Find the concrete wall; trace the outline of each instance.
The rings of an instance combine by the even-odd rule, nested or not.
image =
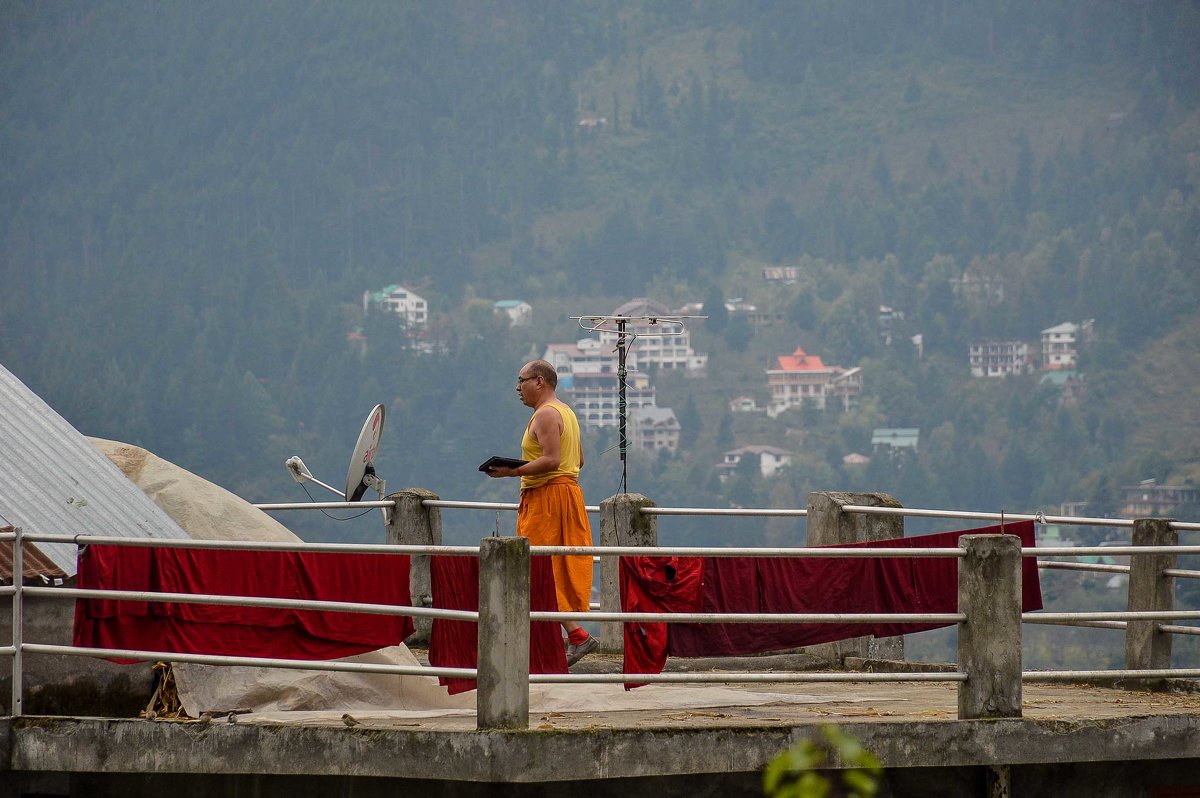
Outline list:
[[[23,709],[26,714],[51,714],[114,717],[134,717],[149,703],[154,687],[154,678],[151,663],[120,665],[101,659],[55,655],[25,654],[23,680]],[[25,596],[24,642],[59,645],[71,645],[75,602],[71,600]],[[12,694],[11,658],[3,656],[0,660],[0,704],[9,714]],[[12,639],[11,601],[0,601],[0,639],[6,646]],[[66,584],[74,587],[73,579]]]

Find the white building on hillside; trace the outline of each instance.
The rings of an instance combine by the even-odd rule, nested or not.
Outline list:
[[[560,382],[560,387],[569,400],[581,424],[587,429],[594,429],[619,426],[620,414],[620,395],[618,379],[615,371],[606,373],[577,373]],[[639,409],[656,407],[656,391],[644,374],[635,373],[627,376],[626,385],[626,415],[628,435],[629,421]]]
[[[497,313],[502,313],[509,318],[510,326],[528,326],[532,320],[532,307],[527,302],[520,300],[500,300],[495,302],[494,308]]]
[[[573,343],[553,343],[548,345],[543,355],[543,359],[551,363],[559,374],[561,379],[563,375],[586,374],[616,374],[619,366],[617,353],[610,347],[601,346],[601,342],[593,338],[585,338]],[[636,372],[638,364],[637,352],[629,352],[626,359],[627,372]]]
[[[641,320],[631,321],[626,326],[627,333],[635,333],[636,337],[629,352],[637,352],[639,361],[646,367],[653,365],[663,369],[682,369],[691,372],[703,371],[707,362],[707,355],[695,353],[690,344],[690,332],[687,328],[686,321],[681,331],[678,324],[651,323]],[[646,298],[637,298],[618,307],[611,315],[617,316],[654,318],[660,316],[678,315],[660,303]],[[616,331],[600,331],[600,343],[609,349],[615,348],[618,335]]]
[[[970,344],[969,349],[969,361],[972,377],[999,377],[1018,374],[1026,374],[1032,371],[1028,344],[1021,341],[989,341]]]
[[[424,327],[428,321],[428,307],[425,299],[400,284],[392,284],[376,292],[365,291],[363,295],[363,313],[367,313],[373,304],[385,311],[394,313],[400,317],[406,327]]]
[[[723,482],[733,472],[744,457],[757,458],[760,474],[766,478],[772,477],[781,470],[791,464],[794,453],[769,445],[748,445],[724,452],[722,462],[717,466],[721,471],[720,478]]]
[[[1062,370],[1074,370],[1078,365],[1079,345],[1091,338],[1094,322],[1089,320],[1079,324],[1066,322],[1041,331],[1042,360],[1042,369],[1047,371]]]

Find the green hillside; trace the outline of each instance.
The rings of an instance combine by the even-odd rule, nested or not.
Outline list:
[[[1096,513],[1114,512],[1121,484],[1200,478],[1197,445],[1200,224],[1200,11],[1194,3],[1040,2],[820,2],[603,0],[485,4],[457,0],[436,3],[6,3],[0,10],[0,153],[0,360],[85,433],[140,444],[251,499],[302,499],[281,462],[299,452],[317,475],[336,483],[361,419],[376,401],[389,407],[379,465],[390,486],[419,485],[457,499],[512,499],[510,486],[481,479],[473,467],[489,453],[512,450],[525,415],[510,386],[523,359],[581,334],[569,316],[607,312],[636,295],[675,304],[743,299],[778,320],[752,328],[743,317],[694,326],[694,345],[711,356],[705,379],[655,375],[660,401],[688,422],[676,456],[632,456],[629,486],[667,505],[798,504],[815,488],[887,489],[908,505],[1027,511],[1085,499]],[[767,399],[763,369],[797,346],[864,373],[864,397],[851,413],[790,412],[776,420],[728,413],[728,400],[744,393]],[[1033,376],[971,379],[967,346],[985,339],[1037,341],[1042,328],[1094,318],[1098,339],[1081,354],[1086,390],[1075,405]],[[434,353],[418,352],[391,320],[362,315],[362,292],[405,283],[430,300]],[[770,442],[796,451],[796,465],[772,481],[744,472],[721,484],[712,469],[724,449]],[[843,466],[846,453],[868,453],[874,427],[920,427],[922,448],[912,460]],[[592,502],[616,491],[620,471],[611,434],[593,437],[584,489]],[[377,516],[348,523],[288,518],[308,538],[377,539]],[[534,326],[510,329],[490,313],[490,301],[512,297],[535,306]],[[795,524],[746,522],[736,533],[747,542],[796,540]],[[672,533],[696,542],[731,539],[724,525],[700,522]],[[468,541],[492,524],[448,517],[447,532]],[[886,345],[876,321],[880,304],[902,312]],[[1003,297],[954,290],[964,277],[1003,287]],[[767,266],[796,267],[796,284],[765,283]]]

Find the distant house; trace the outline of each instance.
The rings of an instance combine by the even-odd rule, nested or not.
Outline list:
[[[773,419],[788,409],[804,406],[805,402],[821,409],[825,408],[830,400],[840,403],[844,411],[855,405],[862,386],[862,370],[857,367],[849,369],[824,364],[819,356],[808,354],[799,346],[791,355],[778,356],[775,367],[766,370],[768,388],[770,392],[770,402],[766,414]]]
[[[681,429],[680,425],[672,409],[653,406],[646,406],[633,411],[629,416],[628,431],[629,443],[632,448],[643,450],[665,450],[673,452],[677,450]]]
[[[995,304],[1005,301],[1005,283],[1003,278],[997,276],[974,274],[969,271],[960,277],[953,277],[948,280],[954,295],[975,303],[984,304]]]
[[[528,326],[532,319],[532,307],[527,302],[520,300],[501,300],[494,303],[495,312],[504,314],[510,319],[510,326]]]
[[[428,321],[428,307],[425,299],[409,289],[399,284],[393,284],[375,292],[366,291],[363,295],[363,312],[367,313],[372,305],[399,316],[406,327],[424,327]]]
[[[871,460],[871,458],[859,453],[850,453],[842,457],[843,465],[850,466],[863,466],[869,464]]]
[[[724,452],[721,463],[717,465],[720,470],[720,480],[725,481],[744,457],[757,458],[759,470],[762,476],[768,478],[772,477],[782,469],[790,465],[794,456],[793,453],[774,446],[764,445],[748,445]]]
[[[1182,485],[1159,485],[1155,479],[1147,479],[1136,485],[1122,487],[1122,505],[1119,511],[1120,516],[1126,518],[1156,518],[1169,517],[1176,508],[1182,505],[1200,505],[1200,486],[1189,483]]]
[[[799,271],[797,267],[792,266],[788,267],[763,267],[763,279],[768,282],[778,282],[787,285],[793,284],[798,281]]]
[[[702,372],[707,362],[707,355],[696,353],[690,345],[690,331],[686,325],[664,324],[657,321],[657,317],[677,315],[660,303],[644,297],[632,300],[619,306],[609,315],[636,318],[628,323],[625,331],[637,335],[629,352],[636,352],[639,360],[644,366],[655,365],[661,369],[685,370],[689,372]],[[615,330],[606,329],[599,332],[600,344],[609,349],[616,347],[618,334]]]
[[[890,346],[893,341],[893,330],[897,323],[904,320],[904,316],[903,312],[899,311],[888,305],[880,305],[877,320],[877,326],[881,340],[885,346]]]
[[[560,375],[575,374],[616,374],[619,366],[617,353],[610,347],[603,347],[600,341],[592,338],[583,338],[572,344],[566,343],[553,343],[548,345],[542,358],[551,363]],[[637,351],[630,351],[626,360],[627,371],[636,371],[638,363]]]
[[[873,430],[871,445],[875,455],[895,455],[903,451],[910,451],[915,454],[918,449],[920,428],[877,428]]]
[[[1075,369],[1078,364],[1079,345],[1093,337],[1094,320],[1088,320],[1080,324],[1065,322],[1041,331],[1042,369],[1049,371]]]
[[[729,406],[730,411],[735,413],[748,412],[760,412],[764,409],[759,407],[755,399],[749,396],[740,396],[730,401]]]
[[[969,361],[972,377],[1001,377],[1011,375],[1031,373],[1032,369],[1028,344],[1021,341],[988,341],[969,344]]]

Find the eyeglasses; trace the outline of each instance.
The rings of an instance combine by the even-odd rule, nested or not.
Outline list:
[[[520,385],[529,380],[534,379],[541,375],[534,375],[525,377],[518,376],[517,380],[517,384]]]

